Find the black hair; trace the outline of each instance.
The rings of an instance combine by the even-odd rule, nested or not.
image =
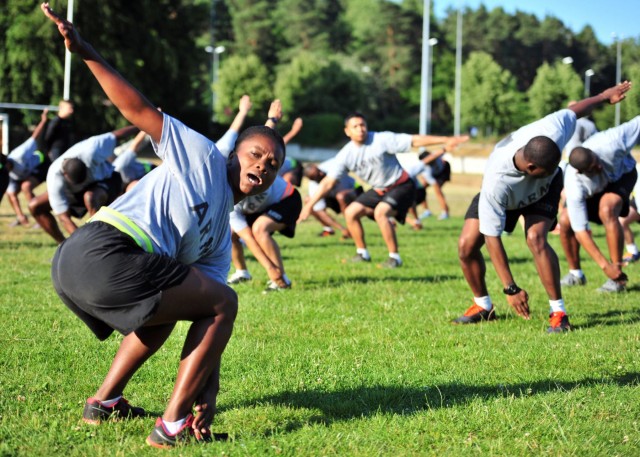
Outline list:
[[[86,179],[87,175],[87,168],[85,164],[79,159],[76,158],[64,159],[62,166],[62,170],[66,176],[69,181],[73,184],[79,184],[83,183]]]
[[[427,157],[431,154],[429,151],[425,151],[421,153],[420,154],[418,157],[421,161]]]
[[[525,160],[532,163],[538,167],[548,171],[551,171],[558,167],[561,157],[561,152],[557,144],[549,138],[545,136],[535,136],[525,146],[523,155]]]
[[[280,167],[283,165],[286,157],[286,147],[282,136],[275,130],[269,127],[261,125],[248,127],[240,133],[235,143],[234,149],[229,156],[230,158],[234,155],[238,145],[239,145],[244,141],[250,138],[258,135],[267,137],[273,140],[276,145],[276,147],[282,151],[282,162],[280,163]]]
[[[344,120],[344,125],[346,126],[349,120],[353,118],[362,118],[366,123],[366,118],[362,113],[355,111],[356,112],[352,112],[347,115]]]
[[[570,152],[569,159],[569,164],[577,170],[582,173],[589,169],[593,162],[593,152],[589,149],[580,146],[575,148]]]

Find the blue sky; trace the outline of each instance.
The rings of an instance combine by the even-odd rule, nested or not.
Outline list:
[[[534,14],[540,19],[550,15],[557,17],[569,28],[575,32],[579,32],[587,24],[591,25],[600,41],[604,44],[611,44],[613,40],[610,33],[614,32],[626,38],[640,38],[640,0],[431,0],[431,7],[439,18],[443,17],[447,8],[468,7],[474,9],[483,4],[489,9],[501,6],[505,11],[512,13],[518,10]]]

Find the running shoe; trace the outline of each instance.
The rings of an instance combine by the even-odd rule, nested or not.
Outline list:
[[[432,213],[430,210],[426,210],[422,213],[421,214],[419,218],[421,219],[424,219],[429,217],[433,214]]]
[[[486,310],[474,303],[471,307],[469,307],[463,315],[453,320],[452,323],[457,324],[471,324],[480,322],[485,321],[492,321],[496,319],[496,317],[493,306],[490,310]]]
[[[356,255],[349,259],[345,259],[344,258],[343,263],[354,263],[371,262],[371,258],[366,258],[364,257],[360,254],[356,254]]]
[[[169,449],[174,447],[191,439],[196,439],[193,430],[192,426],[194,419],[194,415],[190,414],[186,417],[186,421],[180,429],[174,434],[169,433],[164,426],[164,424],[161,417],[157,418],[153,431],[146,439],[147,444],[153,447],[163,449]],[[203,442],[211,441],[211,437],[208,436],[203,439],[198,441]]]
[[[252,279],[252,277],[248,271],[237,271],[229,277],[226,283],[230,285],[237,284],[248,281]]]
[[[401,267],[403,263],[400,261],[394,258],[390,257],[388,257],[386,261],[377,265],[379,269],[380,268],[391,269]]]
[[[271,280],[270,279],[267,283],[267,287],[264,289],[263,294],[265,294],[273,292],[278,292],[286,290],[291,288],[291,282],[287,283],[284,287],[280,286],[275,282]]]
[[[637,262],[639,259],[640,261],[640,253],[632,254],[627,253],[623,258],[622,260],[627,264]]]
[[[585,276],[579,277],[571,273],[567,273],[560,281],[561,286],[566,287],[581,286],[585,285],[587,281]]]
[[[449,214],[445,212],[444,212],[439,215],[438,220],[448,220],[449,218]]]
[[[317,235],[320,237],[324,237],[333,236],[335,233],[335,231],[331,230],[324,230]]]
[[[111,407],[105,407],[96,399],[92,397],[87,399],[83,412],[83,421],[90,424],[97,425],[104,421],[111,419],[113,420],[134,418],[139,417],[143,417],[147,414],[143,408],[130,406],[127,400],[123,397],[114,405]]]
[[[572,330],[572,327],[565,312],[560,311],[558,312],[554,312],[550,314],[550,325],[547,330],[548,333],[560,333]]]
[[[617,293],[622,292],[626,290],[625,285],[609,278],[601,287],[597,289],[598,292],[607,293]]]

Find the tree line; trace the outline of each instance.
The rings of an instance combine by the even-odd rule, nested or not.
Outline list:
[[[422,2],[414,0],[155,0],[94,2],[75,1],[74,23],[105,57],[157,105],[212,137],[221,133],[235,114],[240,95],[250,94],[254,103],[249,123],[262,123],[270,100],[280,97],[286,110],[285,123],[301,115],[306,121],[298,140],[310,145],[334,145],[343,142],[342,117],[350,111],[360,111],[368,117],[371,128],[413,132],[418,130],[422,42]],[[558,18],[482,7],[463,9],[461,123],[464,130],[475,126],[482,136],[501,134],[566,105],[569,100],[583,97],[585,70],[593,69],[590,87],[592,95],[615,83],[617,46],[600,44],[590,25],[575,33]],[[56,104],[62,94],[64,58],[57,33],[43,18],[36,0],[6,0],[0,7],[0,67],[0,102]],[[456,23],[457,11],[450,8],[442,19],[431,16],[431,36],[439,40],[433,48],[432,107],[431,132],[451,133],[453,129]],[[71,95],[77,106],[78,128],[85,137],[124,124],[77,58],[72,61]],[[625,38],[622,43],[622,79],[636,80],[640,73],[640,43],[637,38]],[[212,109],[212,54],[205,52],[207,46],[225,46],[219,56],[214,113]],[[623,121],[640,113],[640,92],[635,90],[621,107]],[[604,108],[593,115],[600,129],[613,125],[613,108]],[[34,123],[38,113],[18,112],[21,124]],[[67,1],[54,1],[51,6],[66,13]],[[572,64],[561,63],[564,57],[572,57]]]

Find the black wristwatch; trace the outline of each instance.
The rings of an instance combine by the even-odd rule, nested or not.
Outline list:
[[[270,117],[267,119],[275,124],[277,124],[279,120],[278,118],[274,117]]]
[[[519,287],[514,283],[512,283],[502,290],[504,294],[512,296],[518,294],[522,289]]]

